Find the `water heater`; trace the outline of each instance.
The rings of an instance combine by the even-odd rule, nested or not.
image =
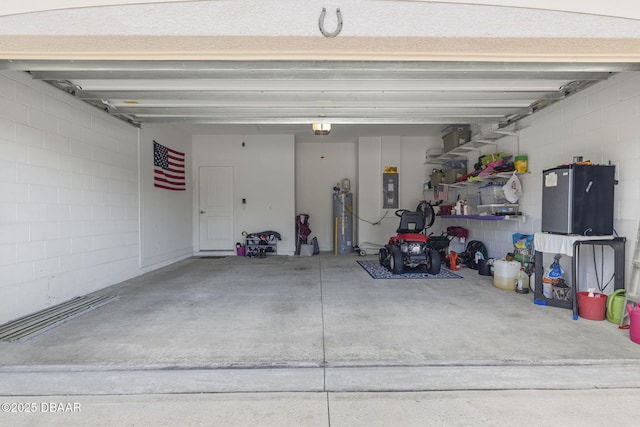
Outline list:
[[[335,191],[333,197],[333,209],[334,231],[334,252],[340,254],[353,253],[353,195],[349,192]]]

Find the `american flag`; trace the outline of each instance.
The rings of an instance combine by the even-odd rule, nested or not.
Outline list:
[[[185,157],[184,153],[171,149],[153,141],[154,145],[154,186],[160,188],[171,190],[182,191],[186,190],[185,169]]]

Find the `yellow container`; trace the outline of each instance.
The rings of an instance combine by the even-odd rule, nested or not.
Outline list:
[[[525,154],[521,156],[516,156],[515,159],[515,170],[519,173],[523,173],[527,172],[528,168],[528,158]]]

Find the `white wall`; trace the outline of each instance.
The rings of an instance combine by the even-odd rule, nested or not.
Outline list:
[[[138,144],[138,130],[44,83],[31,80],[26,74],[3,71],[0,75],[0,184],[0,323],[132,277],[137,274],[139,262]]]
[[[428,166],[424,165],[425,153],[428,148],[442,146],[442,139],[435,137],[413,138],[397,137],[363,137],[358,140],[358,210],[360,218],[358,225],[359,234],[357,241],[368,253],[375,253],[378,247],[386,243],[390,236],[394,235],[400,219],[394,215],[395,209],[382,209],[382,175],[385,166],[394,166],[398,168],[400,190],[399,199],[399,208],[413,210],[423,198],[423,186],[428,177],[430,170]]]
[[[513,154],[519,153],[528,155],[529,173],[521,176],[524,194],[519,203],[528,220],[523,224],[505,221],[441,220],[446,225],[461,225],[470,229],[471,238],[481,240],[487,245],[491,257],[502,257],[512,249],[511,235],[515,232],[530,234],[540,231],[542,210],[542,171],[572,161],[573,156],[582,156],[597,163],[606,164],[610,161],[616,165],[616,178],[620,181],[615,190],[614,227],[618,234],[627,238],[626,279],[628,284],[640,212],[640,176],[638,172],[640,161],[640,133],[637,128],[640,117],[640,73],[624,73],[586,89],[533,115],[519,124],[523,128],[517,137],[510,136],[499,140],[498,149]]]
[[[191,135],[177,127],[169,125],[143,125],[141,135],[141,247],[141,267],[152,267],[156,268],[185,258],[193,254],[193,242],[192,238],[193,228],[193,194],[194,184],[191,171]],[[154,187],[153,182],[154,173],[153,154],[153,140],[160,144],[178,151],[185,152],[187,185],[185,191],[173,191]]]
[[[235,221],[233,234],[235,241],[244,242],[242,232],[252,233],[270,230],[281,234],[282,240],[278,242],[278,254],[293,254],[295,250],[295,160],[293,135],[250,135],[244,136],[194,135],[193,140],[194,214],[193,222],[197,225],[198,199],[198,186],[197,179],[199,166],[230,166],[234,168]],[[195,224],[193,238],[195,250],[199,250],[198,228]],[[243,197],[247,203],[242,203]]]
[[[296,143],[296,154],[295,158],[296,170],[296,214],[306,214],[310,215],[309,221],[312,232],[310,238],[317,237],[321,251],[334,251],[333,188],[344,178],[350,179],[352,191],[356,205],[358,183],[356,177],[356,142],[326,143],[319,141],[312,143]],[[353,210],[357,215],[357,205]]]

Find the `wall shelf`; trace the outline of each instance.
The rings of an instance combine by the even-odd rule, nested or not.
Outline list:
[[[442,218],[453,219],[468,219],[488,221],[500,221],[504,220],[522,222],[522,223],[526,222],[526,217],[523,215],[469,215],[437,215]]]
[[[446,184],[451,188],[460,188],[472,185],[479,183],[484,183],[500,179],[508,180],[513,174],[513,172],[502,172],[494,174],[483,177],[477,177],[470,181],[466,181],[458,182],[450,184]],[[520,175],[520,173],[516,173],[516,175]]]
[[[497,144],[495,140],[483,139],[472,139],[472,140],[449,151],[439,155],[436,157],[432,157],[424,164],[441,164],[449,160],[456,159],[464,157],[465,159],[468,153],[472,151],[476,151],[483,147],[487,145],[495,145]]]

